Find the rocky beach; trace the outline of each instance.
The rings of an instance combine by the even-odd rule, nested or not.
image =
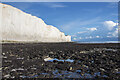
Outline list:
[[[2,74],[3,80],[6,79],[17,78],[17,80],[21,80],[29,78],[32,79],[44,79],[53,78],[62,79],[64,78],[69,79],[73,78],[80,79],[88,79],[95,80],[100,78],[100,79],[104,80],[108,79],[115,80],[119,80],[120,78],[120,48],[119,43],[76,43],[71,42],[67,43],[2,43],[2,57],[3,55],[2,62]]]

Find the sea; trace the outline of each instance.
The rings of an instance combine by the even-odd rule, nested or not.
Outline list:
[[[91,42],[87,41],[89,42],[83,42],[79,41],[76,43],[120,43],[120,41],[89,41]]]

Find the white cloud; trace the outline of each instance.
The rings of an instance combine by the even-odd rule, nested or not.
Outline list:
[[[77,40],[77,38],[73,38],[73,40]]]
[[[76,32],[79,34],[86,33],[88,31],[84,31],[82,32]]]
[[[97,23],[98,23],[101,18],[97,17],[98,18],[95,18],[88,20],[77,19],[69,22],[61,25],[61,29],[66,32],[67,31],[71,31],[69,30],[84,28],[81,26],[87,26],[92,23],[92,24]],[[74,27],[73,28],[73,26],[74,26]],[[85,29],[86,29],[86,28],[85,27]]]
[[[59,8],[68,7],[66,5],[59,3],[52,2],[50,3],[43,3],[44,5],[49,7],[52,8]]]
[[[90,37],[90,39],[94,37],[90,36],[89,39]]]
[[[85,37],[85,39],[92,39],[94,37],[90,36],[89,37]]]
[[[100,38],[100,36],[96,36],[96,38]]]
[[[113,32],[109,32],[108,34],[110,35],[106,37],[118,37],[118,28],[115,28],[117,29]]]
[[[67,7],[65,5],[57,4],[55,4],[53,5],[50,6],[54,8],[61,7]]]
[[[70,35],[73,37],[77,37],[77,35],[73,34],[75,35]]]
[[[112,36],[106,36],[109,38],[114,37]]]
[[[118,28],[116,28],[116,29],[112,34],[112,36],[117,37],[118,37]]]
[[[104,24],[109,30],[111,30],[116,26],[119,24],[112,21],[105,21]]]
[[[88,39],[88,37],[85,37],[85,39]]]
[[[96,29],[98,28],[87,28],[87,30],[94,31],[98,30]]]
[[[83,39],[82,37],[74,37],[73,40],[75,40],[75,41]]]
[[[79,37],[79,39],[82,39],[82,37]]]

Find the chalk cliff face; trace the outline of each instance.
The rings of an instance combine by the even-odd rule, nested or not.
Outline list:
[[[67,42],[71,41],[71,36],[64,36],[66,35],[62,32],[61,32],[55,27],[54,26],[45,24],[43,20],[34,16],[33,16],[30,14],[25,13],[22,11],[16,8],[9,5],[4,4],[0,3],[0,30],[3,30],[1,31],[0,31],[2,35],[0,36],[2,36],[2,40],[20,41],[31,41],[48,42]]]

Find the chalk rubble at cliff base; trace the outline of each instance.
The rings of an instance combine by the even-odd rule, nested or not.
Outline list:
[[[55,27],[51,25],[47,25],[42,19],[35,16],[33,16],[30,14],[28,14],[16,8],[9,5],[4,4],[0,3],[0,30],[2,29],[2,31],[0,31],[1,32],[2,32],[0,36],[2,36],[2,40],[11,41],[30,41],[47,42],[70,42],[71,40],[71,36],[64,36],[66,35],[62,32],[61,32]]]

